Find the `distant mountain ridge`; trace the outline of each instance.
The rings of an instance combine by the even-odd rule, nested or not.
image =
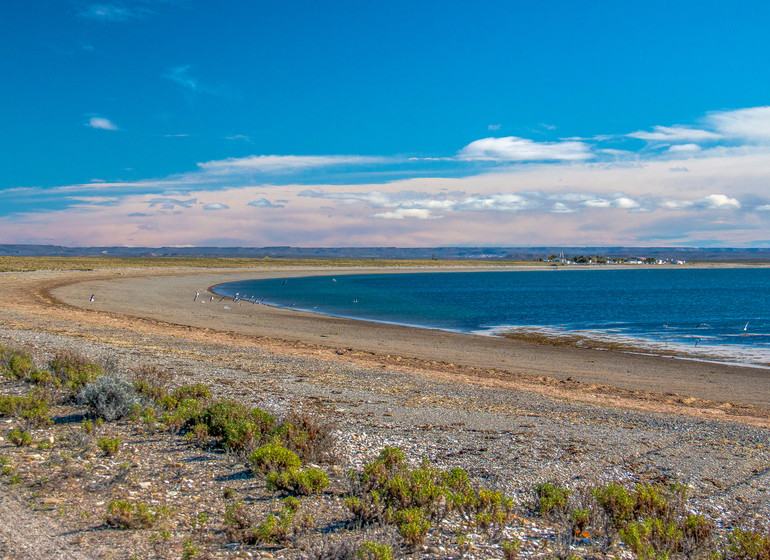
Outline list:
[[[553,246],[531,247],[437,247],[433,248],[357,247],[323,248],[282,246],[270,247],[94,247],[70,247],[47,245],[0,244],[0,256],[124,257],[186,257],[251,258],[319,258],[461,260],[535,260],[563,253],[565,257],[570,258],[581,255],[590,256],[599,255],[611,258],[650,257],[658,259],[718,262],[770,262],[770,248],[702,248],[680,247],[557,247]]]

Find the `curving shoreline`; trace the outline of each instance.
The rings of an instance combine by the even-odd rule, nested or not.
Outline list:
[[[328,317],[278,308],[248,304],[224,310],[222,306],[193,304],[194,291],[199,290],[203,294],[209,287],[222,282],[259,277],[281,277],[328,273],[331,269],[287,269],[160,271],[93,279],[86,275],[51,290],[51,295],[62,303],[77,309],[110,313],[211,333],[226,333],[234,337],[249,337],[286,354],[322,354],[332,359],[344,359],[416,370],[435,378],[447,377],[462,382],[503,385],[515,389],[533,391],[571,400],[607,404],[644,410],[677,411],[709,417],[770,418],[770,394],[766,388],[767,371],[763,369],[570,347],[476,335],[471,335]],[[357,267],[345,270],[333,269],[334,274],[372,273],[377,270]],[[88,302],[93,292],[96,301]]]

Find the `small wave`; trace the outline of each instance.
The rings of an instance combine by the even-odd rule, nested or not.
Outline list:
[[[764,367],[770,360],[770,349],[766,348],[770,343],[757,343],[751,346],[719,343],[723,338],[719,336],[705,336],[694,334],[683,334],[675,338],[657,339],[631,335],[617,334],[604,330],[587,329],[573,330],[562,328],[535,326],[500,325],[477,331],[476,334],[517,338],[525,340],[542,339],[556,343],[614,351],[640,353],[709,361],[738,365]]]

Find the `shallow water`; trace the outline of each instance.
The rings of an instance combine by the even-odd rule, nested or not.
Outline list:
[[[300,278],[255,280],[221,284],[214,289],[216,293],[277,306],[336,316],[471,333],[495,335],[510,333],[558,338],[566,336],[643,349],[656,353],[685,353],[709,359],[742,363],[770,363],[770,268],[721,269],[654,269],[572,270],[560,268],[533,271],[447,272],[313,276]]]

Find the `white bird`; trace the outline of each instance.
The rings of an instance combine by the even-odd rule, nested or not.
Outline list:
[[[199,296],[199,291],[195,290],[197,291],[195,291],[194,302],[197,301],[197,300]]]
[[[747,322],[744,327],[743,330],[745,333],[747,330],[747,329],[749,322]]]
[[[92,294],[89,299],[90,302],[93,302],[94,300],[94,298],[95,294]]]

